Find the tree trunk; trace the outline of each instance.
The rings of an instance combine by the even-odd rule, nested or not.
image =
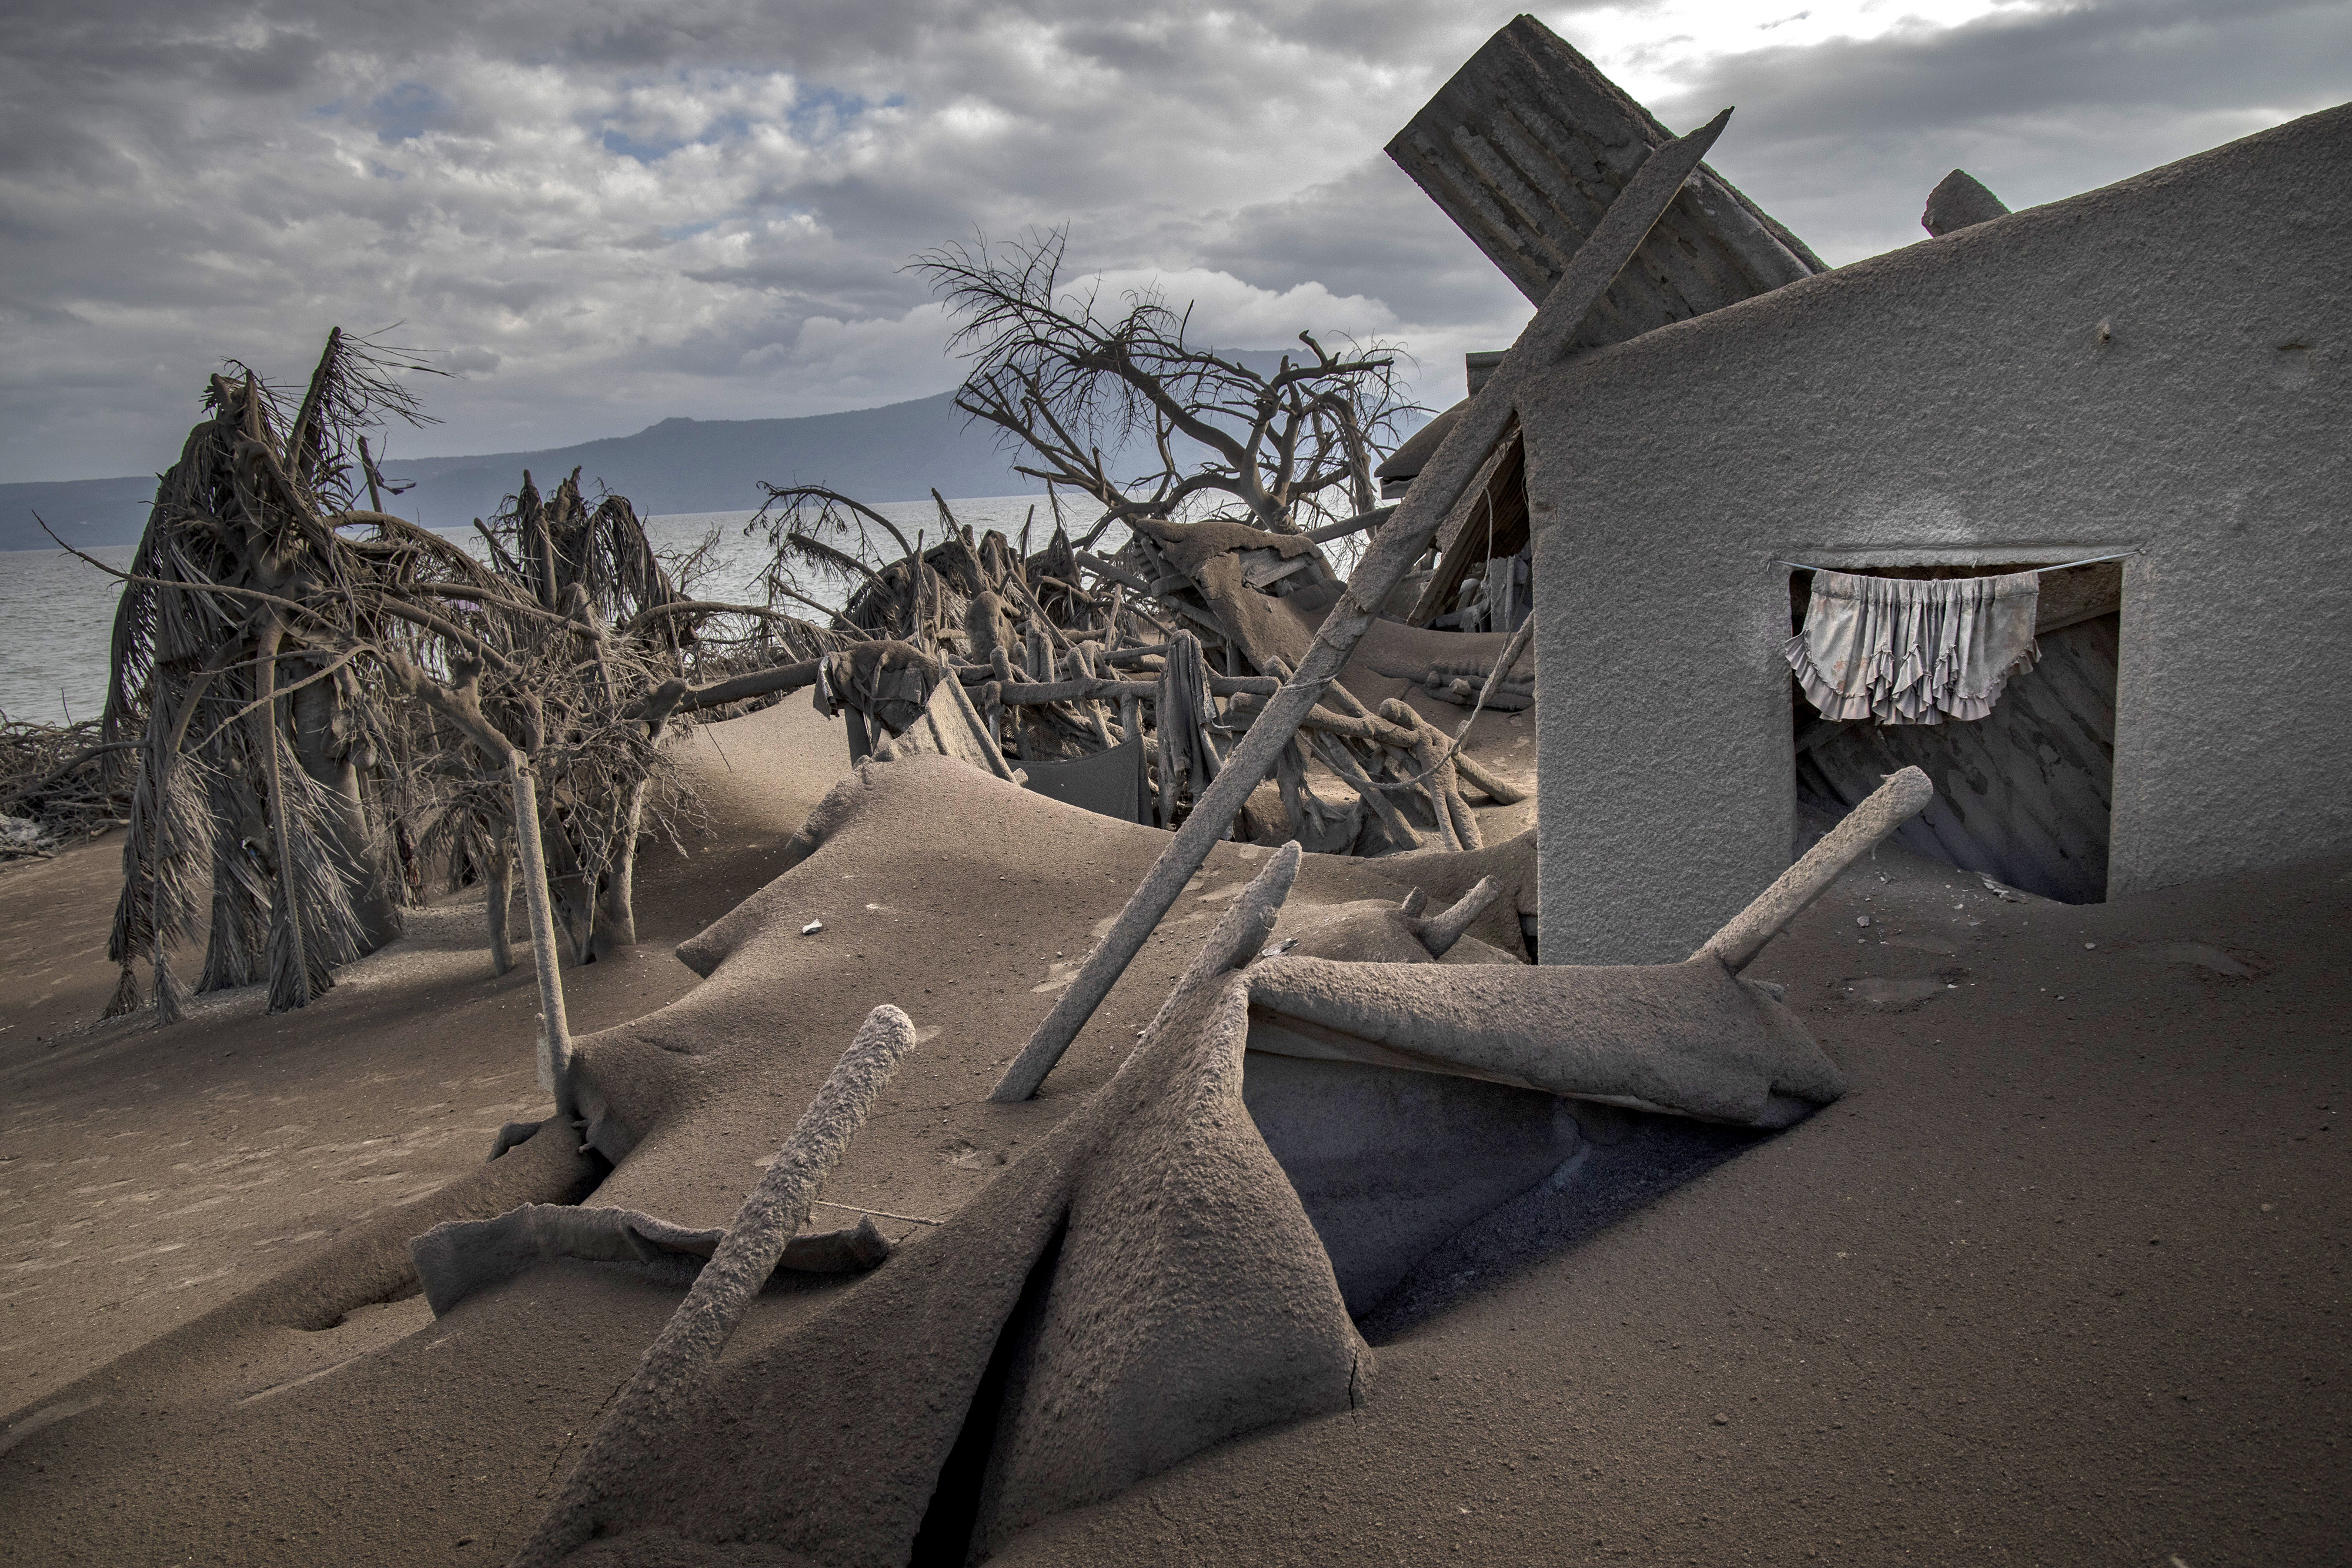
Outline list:
[[[305,773],[330,792],[335,806],[330,822],[335,840],[334,850],[353,885],[351,903],[360,924],[360,952],[369,953],[399,937],[404,927],[394,879],[373,845],[349,745],[340,733],[342,703],[333,676],[302,685],[288,698],[296,755]]]
[[[595,929],[591,937],[592,950],[600,957],[616,947],[633,946],[636,944],[633,903],[634,853],[640,829],[646,782],[641,779],[633,787],[624,819],[624,825],[611,858],[611,867],[597,904]]]
[[[257,641],[256,676],[258,700],[253,715],[253,744],[263,770],[266,807],[271,836],[271,884],[268,1011],[272,1014],[306,1006],[318,993],[310,969],[292,839],[290,788],[285,773],[275,675],[283,629],[273,612]]]
[[[266,973],[265,936],[268,916],[245,845],[265,834],[263,808],[246,779],[222,773],[214,775],[209,789],[214,833],[211,913],[205,962],[196,988],[200,994],[247,985]]]
[[[539,820],[535,785],[520,752],[509,752],[508,768],[513,819],[518,826],[515,840],[530,924],[536,977],[541,1003],[540,1070],[542,1086],[553,1095],[558,1115],[568,1122],[578,1116],[571,1080],[572,1047],[556,953],[549,881],[541,852],[543,841],[536,830]]]
[[[514,967],[510,928],[511,904],[515,881],[515,853],[509,833],[498,833],[482,866],[486,880],[488,928],[494,976],[503,976]]]
[[[575,966],[594,961],[593,936],[598,890],[596,874],[583,864],[578,848],[560,821],[550,822],[544,814],[540,824],[539,841],[551,904],[561,904],[553,913]]]

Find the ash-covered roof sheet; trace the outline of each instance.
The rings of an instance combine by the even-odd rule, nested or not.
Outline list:
[[[1653,149],[1673,135],[1590,62],[1533,17],[1521,15],[1496,34],[1386,147],[1388,153],[1531,300],[1539,304],[1608,205]],[[1614,342],[1738,301],[1827,268],[1807,246],[1704,164],[1700,166],[1588,321],[1576,342],[1580,350]]]

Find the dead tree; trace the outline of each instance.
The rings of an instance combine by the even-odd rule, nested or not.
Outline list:
[[[775,486],[747,532],[764,534],[772,554],[765,576],[770,605],[839,603],[835,628],[908,650],[843,667],[819,695],[825,711],[849,706],[853,758],[898,737],[908,705],[875,685],[887,666],[898,685],[919,664],[971,688],[979,755],[992,766],[1061,762],[1144,738],[1160,824],[1173,827],[1218,775],[1223,756],[1301,658],[1338,591],[1339,572],[1322,547],[1380,519],[1372,470],[1407,411],[1394,384],[1394,356],[1378,345],[1335,353],[1303,331],[1307,355],[1267,370],[1190,340],[1188,315],[1152,293],[1128,294],[1118,309],[1062,280],[1063,235],[1054,232],[1014,246],[944,246],[915,259],[958,318],[955,340],[971,363],[958,404],[1021,451],[1020,472],[1045,482],[1054,518],[1043,548],[962,527],[935,493],[940,526],[914,535],[874,507],[823,486]],[[1412,715],[1375,714],[1336,682],[1273,768],[1272,801],[1251,801],[1234,831],[1361,852],[1478,845],[1465,786],[1509,801],[1519,792],[1455,755],[1454,742]],[[1059,521],[1065,495],[1093,502],[1092,524],[1075,540]]]
[[[919,255],[914,262],[958,320],[952,344],[971,364],[956,402],[1025,455],[1016,470],[1046,484],[1050,497],[1075,491],[1102,508],[1078,547],[1091,549],[1116,523],[1193,517],[1222,508],[1265,532],[1296,533],[1374,508],[1378,492],[1372,468],[1412,410],[1396,385],[1394,352],[1377,343],[1329,350],[1309,331],[1297,334],[1307,354],[1266,372],[1190,338],[1190,316],[1152,291],[1129,291],[1111,308],[1094,287],[1067,286],[1062,275],[1066,235],[1059,229],[1009,245],[950,245]]]
[[[915,258],[958,320],[953,340],[971,365],[957,403],[1022,452],[1017,470],[1047,485],[1049,503],[1073,491],[1100,508],[1092,527],[1074,543],[1057,524],[1043,560],[1024,549],[993,572],[984,547],[977,563],[1031,652],[1032,681],[1049,659],[1064,677],[1096,662],[1058,622],[1107,627],[1102,653],[1125,643],[1186,648],[1234,698],[1286,677],[1304,655],[1339,578],[1321,542],[1347,538],[1377,513],[1373,466],[1410,411],[1395,386],[1393,353],[1377,344],[1331,352],[1310,331],[1298,334],[1307,354],[1267,370],[1192,340],[1190,315],[1150,291],[1126,294],[1116,308],[1062,277],[1066,236],[1055,231],[1013,246],[947,246]],[[1275,770],[1285,831],[1328,848],[1475,847],[1476,831],[1439,743],[1375,715],[1335,682],[1324,716],[1285,750]],[[808,562],[863,572],[850,605],[890,603],[889,614],[859,618],[860,628],[942,645],[974,664],[993,660],[990,617],[969,611],[961,648],[927,608],[958,575],[889,529],[904,556],[895,568],[871,559],[879,516],[830,492],[771,492],[813,513],[777,540]],[[1154,704],[1158,729],[1171,713],[1185,719],[1158,747],[1162,821],[1216,776],[1219,732],[1228,747],[1247,716],[1212,709],[1193,737],[1189,695],[1183,705]],[[1345,808],[1316,792],[1311,777],[1358,798]],[[1053,737],[1018,725],[1017,756]],[[1108,557],[1094,551],[1116,526],[1128,535]],[[1192,672],[1160,675],[1198,685]]]
[[[131,748],[130,744],[102,741],[100,720],[89,719],[58,725],[11,719],[0,714],[0,861],[51,857],[53,847],[124,823],[129,808],[128,770],[107,766],[115,756]]]
[[[584,500],[574,476],[543,501],[526,480],[481,559],[416,525],[357,503],[381,487],[359,433],[386,417],[423,418],[394,372],[425,367],[336,330],[299,400],[241,366],[212,378],[202,420],[162,483],[119,606],[103,745],[124,747],[131,800],[122,888],[109,948],[122,975],[110,1014],[139,1005],[135,961],[150,963],[161,1018],[177,1018],[184,997],[173,949],[209,928],[199,991],[268,979],[271,1009],[300,1006],[332,984],[332,968],[398,934],[401,905],[427,890],[437,857],[469,862],[488,879],[494,964],[510,963],[506,921],[518,826],[543,851],[574,962],[634,939],[631,868],[639,832],[682,804],[661,737],[685,715],[776,687],[756,672],[710,681],[690,652],[716,622],[757,621],[770,644],[800,633],[760,608],[698,603],[675,593],[625,499]],[[519,752],[538,789],[520,789],[510,769]],[[536,797],[519,822],[514,801]]]
[[[150,957],[164,1017],[176,1016],[180,988],[169,955],[208,913],[211,936],[198,988],[239,985],[268,972],[273,1008],[297,1007],[331,983],[331,967],[397,936],[401,918],[362,778],[384,736],[357,692],[346,648],[355,639],[352,594],[362,572],[337,528],[354,503],[353,445],[359,427],[387,415],[421,421],[415,401],[388,373],[413,365],[335,331],[299,401],[236,364],[211,380],[203,420],[162,482],[115,618],[105,740],[136,745],[124,882],[109,947],[123,973],[110,1013],[136,1005],[133,956]]]

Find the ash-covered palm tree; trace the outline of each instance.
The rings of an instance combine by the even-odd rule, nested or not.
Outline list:
[[[526,801],[574,962],[635,940],[631,875],[637,837],[685,806],[661,739],[667,727],[703,706],[749,695],[746,679],[695,686],[697,629],[717,618],[784,621],[754,607],[697,604],[676,593],[629,503],[614,496],[587,505],[574,475],[543,502],[528,479],[488,536],[488,560],[373,505],[382,486],[362,433],[387,421],[425,418],[396,374],[427,368],[404,354],[336,330],[299,400],[239,364],[210,379],[203,420],[162,482],[117,612],[106,738],[135,743],[124,883],[109,948],[122,975],[110,1014],[139,1005],[138,960],[151,965],[160,1017],[177,1018],[184,990],[172,952],[207,927],[200,991],[268,979],[272,1011],[303,1005],[332,984],[332,968],[398,935],[402,906],[435,882],[435,864],[466,863],[488,879],[493,965],[507,968],[518,801]]]
[[[243,984],[268,972],[272,1008],[297,1007],[331,984],[331,967],[398,935],[400,915],[366,782],[388,737],[359,686],[351,654],[365,633],[360,601],[371,575],[341,535],[371,474],[356,447],[360,432],[389,416],[421,422],[414,397],[391,376],[412,362],[336,331],[298,402],[240,364],[212,377],[204,402],[211,416],[192,429],[179,461],[163,477],[117,612],[105,726],[109,740],[138,739],[124,883],[109,948],[123,973],[110,1013],[136,1006],[135,956],[150,958],[163,1016],[176,1017],[181,996],[170,953],[210,916],[200,990]]]

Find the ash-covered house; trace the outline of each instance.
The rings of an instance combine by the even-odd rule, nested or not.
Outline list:
[[[1613,289],[1665,319],[1598,311],[1576,350],[1522,385],[1507,465],[1522,469],[1539,668],[1541,958],[1556,963],[1677,960],[1790,860],[1794,841],[1907,762],[1927,768],[1940,798],[1902,837],[1913,848],[2031,892],[2078,903],[2352,849],[2352,106],[2322,112],[2094,193],[2012,214],[1963,178],[1937,188],[1923,243],[1832,271],[1710,174],[1693,178]],[[1524,16],[1496,36],[1390,149],[1515,278],[1536,257],[1553,273],[1663,130],[1539,25]],[[1985,717],[1926,724],[1822,718],[1791,674],[1790,640],[1806,632],[1816,570],[1917,581],[2003,575],[2089,561],[2036,576],[2039,662],[2010,676]],[[1476,506],[1463,505],[1416,619],[1443,599]]]

